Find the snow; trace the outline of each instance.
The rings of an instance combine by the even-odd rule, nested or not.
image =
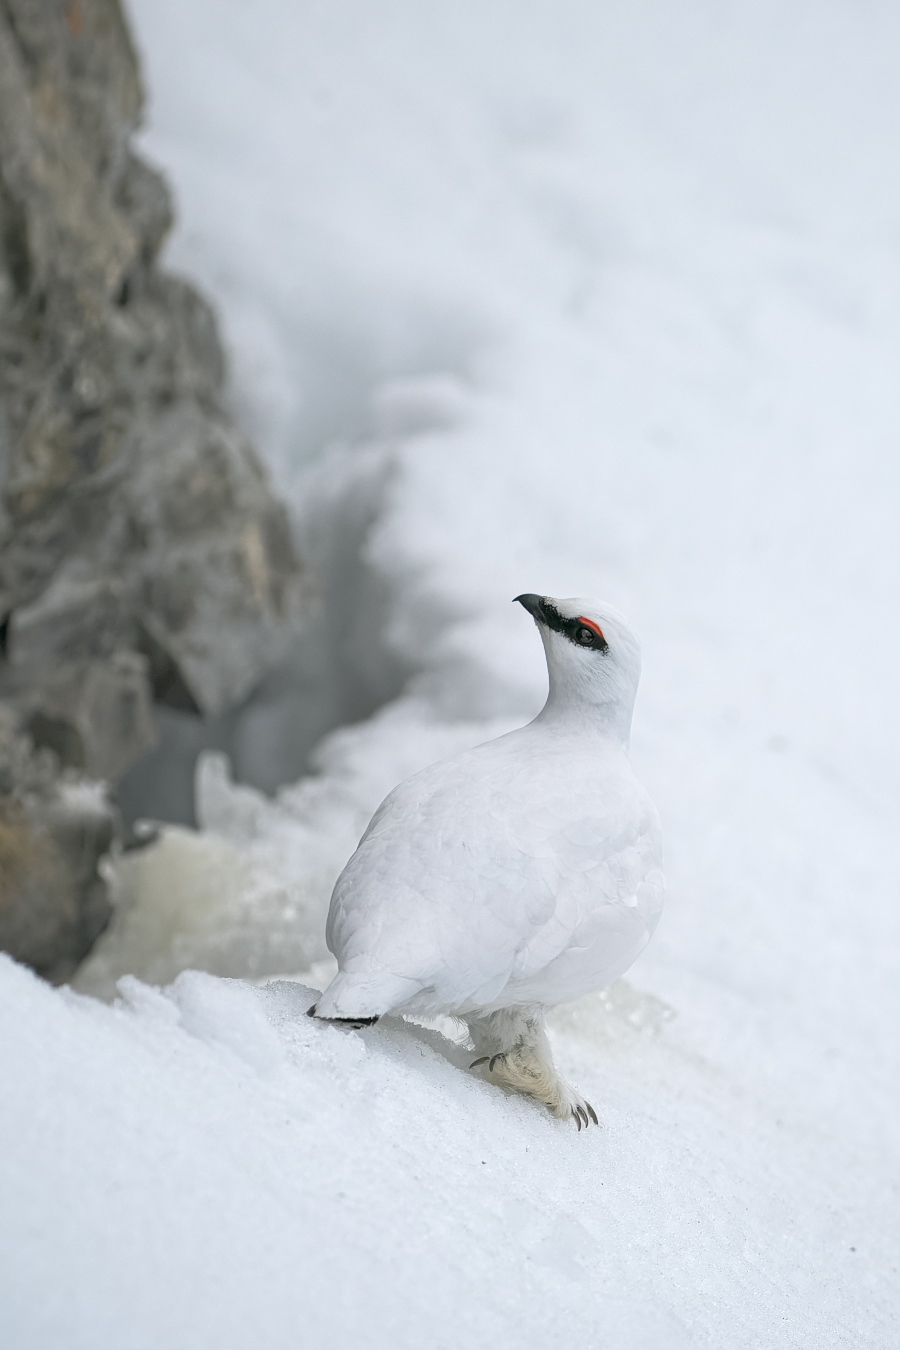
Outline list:
[[[635,1346],[875,1344],[887,1311],[858,1173],[818,1171],[836,1157],[810,1127],[771,1118],[684,1045],[651,1034],[634,1025],[634,1006],[584,1002],[559,1041],[566,1065],[603,1098],[603,1128],[583,1136],[561,1127],[533,1103],[507,1097],[463,1071],[470,1054],[432,1033],[398,1023],[348,1036],[304,1017],[314,992],[283,980],[264,989],[189,971],[162,993],[127,976],[115,1007],[49,989],[3,957],[0,967],[3,1019],[15,1017],[19,1034],[4,1049],[5,1082],[16,1082],[15,1122],[0,1134],[8,1179],[4,1213],[22,1216],[3,1230],[5,1345],[83,1347],[309,1345],[539,1345],[560,1332],[579,1343]]]
[[[181,222],[169,255],[217,298],[232,352],[236,399],[281,486],[319,594],[314,663],[270,686],[246,712],[233,747],[235,786],[221,757],[208,756],[197,769],[200,835],[173,828],[116,867],[116,923],[80,976],[81,995],[46,987],[2,961],[0,1341],[18,1346],[545,1345],[553,1336],[596,1346],[886,1348],[898,1339],[900,846],[898,842],[900,186],[893,169],[900,102],[894,6],[840,0],[671,5],[340,0],[300,5],[136,0],[132,10],[153,100],[146,149],[173,176]],[[467,1054],[437,1032],[390,1022],[347,1036],[302,1014],[325,977],[322,920],[333,880],[376,804],[402,776],[443,755],[522,723],[543,696],[542,657],[530,621],[509,601],[521,591],[599,595],[633,619],[645,645],[632,755],[664,818],[670,900],[659,931],[628,981],[554,1015],[554,1049],[563,1070],[596,1105],[603,1127],[580,1135],[465,1070]],[[309,739],[331,729],[298,778]]]

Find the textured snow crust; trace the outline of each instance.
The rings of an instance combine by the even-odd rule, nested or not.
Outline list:
[[[349,1036],[304,1017],[315,991],[283,980],[264,988],[188,971],[162,992],[126,976],[116,1005],[51,990],[6,958],[0,958],[0,1016],[19,1033],[3,1042],[3,1081],[16,1087],[0,1108],[5,1221],[0,1239],[3,1278],[0,1331],[4,1345],[89,1350],[101,1343],[120,1347],[383,1346],[542,1346],[565,1324],[567,1337],[589,1346],[876,1345],[889,1312],[872,1243],[873,1206],[865,1172],[809,1119],[772,1118],[772,1104],[744,1096],[685,1044],[654,1036],[666,1009],[619,986],[611,996],[581,1001],[558,1025],[560,1062],[602,1107],[603,1127],[580,1137],[530,1102],[508,1097],[464,1071],[471,1054],[434,1033],[397,1022]]]
[[[313,674],[301,662],[246,709],[235,745],[234,772],[259,784],[284,784],[273,800],[209,755],[197,769],[199,834],[173,829],[118,865],[115,925],[80,976],[82,992],[118,1002],[51,991],[8,963],[0,964],[1,1342],[19,1346],[544,1346],[889,1348],[900,1342],[900,181],[895,173],[900,26],[893,6],[871,3],[602,4],[137,1],[132,7],[154,97],[147,149],[172,175],[181,199],[172,259],[218,298],[234,357],[237,398],[283,489],[321,594]],[[329,890],[379,799],[423,764],[514,727],[540,707],[544,662],[531,625],[511,598],[522,591],[600,595],[633,619],[645,645],[632,755],[664,821],[669,908],[650,948],[608,994],[559,1010],[552,1033],[562,1069],[598,1108],[603,1128],[580,1135],[466,1074],[467,1052],[434,1031],[388,1022],[357,1034],[313,1026],[303,1015],[313,995],[284,980],[265,989],[244,980],[314,971],[320,988]],[[312,725],[336,728],[316,747],[309,774],[292,782]]]

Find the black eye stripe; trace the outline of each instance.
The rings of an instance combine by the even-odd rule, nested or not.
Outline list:
[[[551,630],[562,633],[573,644],[586,649],[591,649],[605,652],[608,648],[608,644],[602,635],[590,629],[578,618],[569,619],[563,616],[550,601],[543,599],[540,602],[540,609],[545,623]],[[590,633],[591,641],[579,641],[577,634]]]

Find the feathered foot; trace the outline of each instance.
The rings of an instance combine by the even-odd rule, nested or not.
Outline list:
[[[492,1081],[542,1102],[558,1119],[574,1119],[579,1131],[590,1123],[599,1124],[594,1108],[557,1073],[544,1028],[543,1011],[539,1008],[507,1008],[480,1018],[467,1019],[470,1033],[477,1050],[485,1051],[472,1062],[471,1069],[487,1064]]]

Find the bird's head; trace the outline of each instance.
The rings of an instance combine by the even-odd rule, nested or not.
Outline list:
[[[563,599],[527,593],[515,598],[534,618],[544,644],[549,674],[549,696],[542,716],[574,717],[602,725],[626,743],[630,732],[632,713],[641,670],[641,655],[638,639],[623,615],[609,604],[582,598]]]

